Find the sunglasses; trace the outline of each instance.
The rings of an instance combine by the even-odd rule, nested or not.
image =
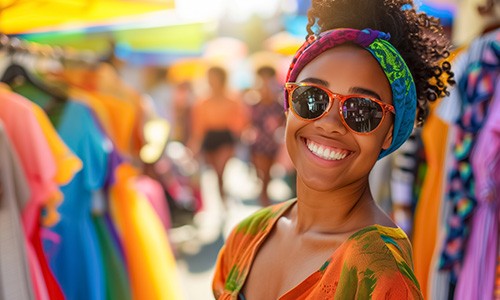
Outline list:
[[[339,102],[339,112],[343,124],[352,131],[358,134],[367,134],[377,129],[384,119],[387,112],[395,113],[394,107],[377,99],[364,95],[355,94],[351,95],[342,95],[334,93],[323,86],[311,83],[301,83],[287,82],[285,86],[288,96],[288,104],[295,116],[302,120],[313,121],[322,117],[328,113],[332,107],[336,98]]]

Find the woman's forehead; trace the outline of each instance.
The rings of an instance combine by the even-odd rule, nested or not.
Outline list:
[[[383,98],[384,102],[392,103],[391,88],[387,78],[381,67],[375,58],[366,50],[354,45],[342,45],[328,50],[319,55],[304,67],[299,73],[296,81],[300,81],[313,78],[317,81],[323,81],[323,85],[334,89],[338,93],[346,93],[354,87],[358,87],[373,90]]]

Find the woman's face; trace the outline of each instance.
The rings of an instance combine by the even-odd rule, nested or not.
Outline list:
[[[338,109],[338,102],[336,99],[332,109],[323,117],[314,121],[306,121],[299,119],[291,112],[287,112],[286,145],[290,156],[303,183],[315,190],[326,191],[346,186],[356,181],[366,179],[382,148],[388,148],[392,140],[392,126],[393,118],[391,114],[387,114],[383,121],[376,130],[368,134],[360,135],[348,130],[341,121]],[[297,78],[297,82],[310,82],[323,85],[333,92],[343,95],[354,94],[364,94],[368,96],[377,98],[386,103],[392,104],[392,98],[390,85],[383,71],[373,56],[367,50],[351,45],[342,45],[324,52],[304,67]],[[318,153],[320,148],[338,153],[341,159],[325,159]]]

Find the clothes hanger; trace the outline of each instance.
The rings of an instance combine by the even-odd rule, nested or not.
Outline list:
[[[11,86],[15,86],[23,82],[27,82],[44,93],[48,95],[57,101],[66,101],[67,97],[64,92],[49,86],[43,82],[23,66],[15,61],[14,56],[17,54],[32,54],[28,46],[24,45],[18,38],[10,38],[4,34],[0,34],[0,51],[5,51],[10,59],[10,65],[5,70],[0,80],[1,81]]]
[[[27,71],[24,66],[16,63],[12,63],[12,64],[8,66],[0,80],[1,81],[11,86],[17,84],[21,81],[27,82],[32,85],[38,89],[42,92],[47,94],[53,98],[58,101],[64,102],[67,100],[67,96],[63,92],[50,87],[45,84],[40,80]]]

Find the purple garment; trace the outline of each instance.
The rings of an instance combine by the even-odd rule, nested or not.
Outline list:
[[[463,265],[458,281],[454,299],[460,300],[473,299],[492,299],[494,291],[496,264],[498,249],[498,238],[500,214],[500,157],[497,153],[500,153],[500,80],[496,80],[495,93],[489,108],[487,120],[479,135],[471,157],[473,172],[476,183],[475,192],[478,204],[472,218],[471,234],[467,243]]]
[[[108,156],[108,168],[109,172],[104,184],[103,188],[106,194],[109,195],[109,190],[116,180],[115,175],[115,171],[125,160],[123,156],[119,153],[115,144],[110,140],[112,147]],[[122,263],[126,266],[126,262],[124,249],[120,239],[115,225],[111,218],[110,213],[108,209],[109,205],[109,200],[106,196],[106,209],[102,216],[107,229],[109,234],[112,238],[113,243],[117,250],[120,255],[120,259]],[[92,116],[99,131],[105,136],[107,135],[101,122],[95,112],[91,111]]]

